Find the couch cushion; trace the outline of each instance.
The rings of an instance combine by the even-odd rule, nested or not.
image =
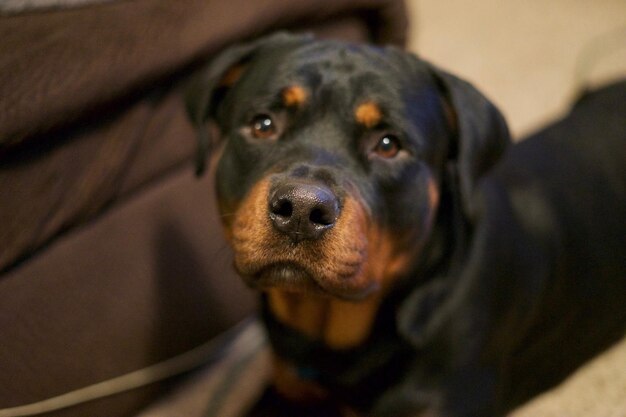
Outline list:
[[[254,298],[232,271],[230,253],[223,239],[213,203],[210,177],[198,182],[189,169],[183,169],[164,183],[151,186],[111,210],[101,218],[59,238],[43,252],[0,278],[0,327],[3,336],[0,348],[0,408],[37,401],[105,380],[155,363],[195,347],[231,326],[250,313],[254,306]],[[115,415],[90,411],[87,415]]]

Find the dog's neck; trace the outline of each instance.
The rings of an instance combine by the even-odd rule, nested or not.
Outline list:
[[[317,340],[334,349],[348,349],[362,344],[369,336],[373,321],[377,313],[383,298],[382,292],[373,294],[366,299],[358,302],[345,301],[328,297],[290,292],[278,289],[272,289],[267,291],[269,307],[276,319],[313,340]]]

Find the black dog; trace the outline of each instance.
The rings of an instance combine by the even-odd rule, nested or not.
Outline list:
[[[188,110],[200,133],[199,171],[210,148],[218,146],[217,191],[226,231],[235,253],[235,268],[248,285],[263,292],[263,314],[275,355],[274,386],[278,396],[302,404],[331,402],[350,415],[399,416],[497,416],[561,380],[571,371],[624,334],[626,319],[626,144],[623,133],[598,135],[601,125],[564,138],[557,132],[544,140],[531,140],[507,149],[510,138],[503,118],[489,101],[467,83],[399,49],[316,41],[308,37],[279,34],[224,51],[189,89]],[[216,121],[222,140],[208,138],[208,121]]]

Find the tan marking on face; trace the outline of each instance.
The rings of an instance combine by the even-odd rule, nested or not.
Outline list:
[[[406,271],[411,260],[408,255],[398,250],[396,243],[396,238],[387,232],[382,230],[373,230],[370,232],[371,252],[376,255],[368,257],[367,264],[367,273],[379,281],[381,288],[385,289],[389,288],[396,278]]]
[[[233,202],[226,201],[222,198],[217,198],[216,201],[224,236],[228,242],[232,242],[232,224],[234,213]],[[224,151],[224,143],[220,143],[211,153],[208,172],[208,176],[211,178],[215,178],[216,173],[219,161]],[[218,132],[214,132],[213,135],[218,135]]]
[[[438,208],[440,199],[440,193],[439,188],[436,182],[432,177],[428,182],[428,192],[429,204],[431,213],[435,213]]]
[[[354,115],[357,122],[367,128],[374,128],[381,122],[382,118],[382,112],[380,108],[375,102],[367,101],[356,108]]]
[[[282,94],[283,104],[287,107],[300,107],[305,104],[308,97],[308,91],[303,87],[298,85],[294,85],[283,89]]]

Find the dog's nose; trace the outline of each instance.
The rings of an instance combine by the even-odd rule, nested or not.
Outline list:
[[[275,228],[282,233],[286,234],[295,242],[318,239],[327,230],[333,227],[339,215],[340,209],[339,200],[333,191],[323,184],[293,181],[279,184],[272,189],[269,195],[269,216]]]

